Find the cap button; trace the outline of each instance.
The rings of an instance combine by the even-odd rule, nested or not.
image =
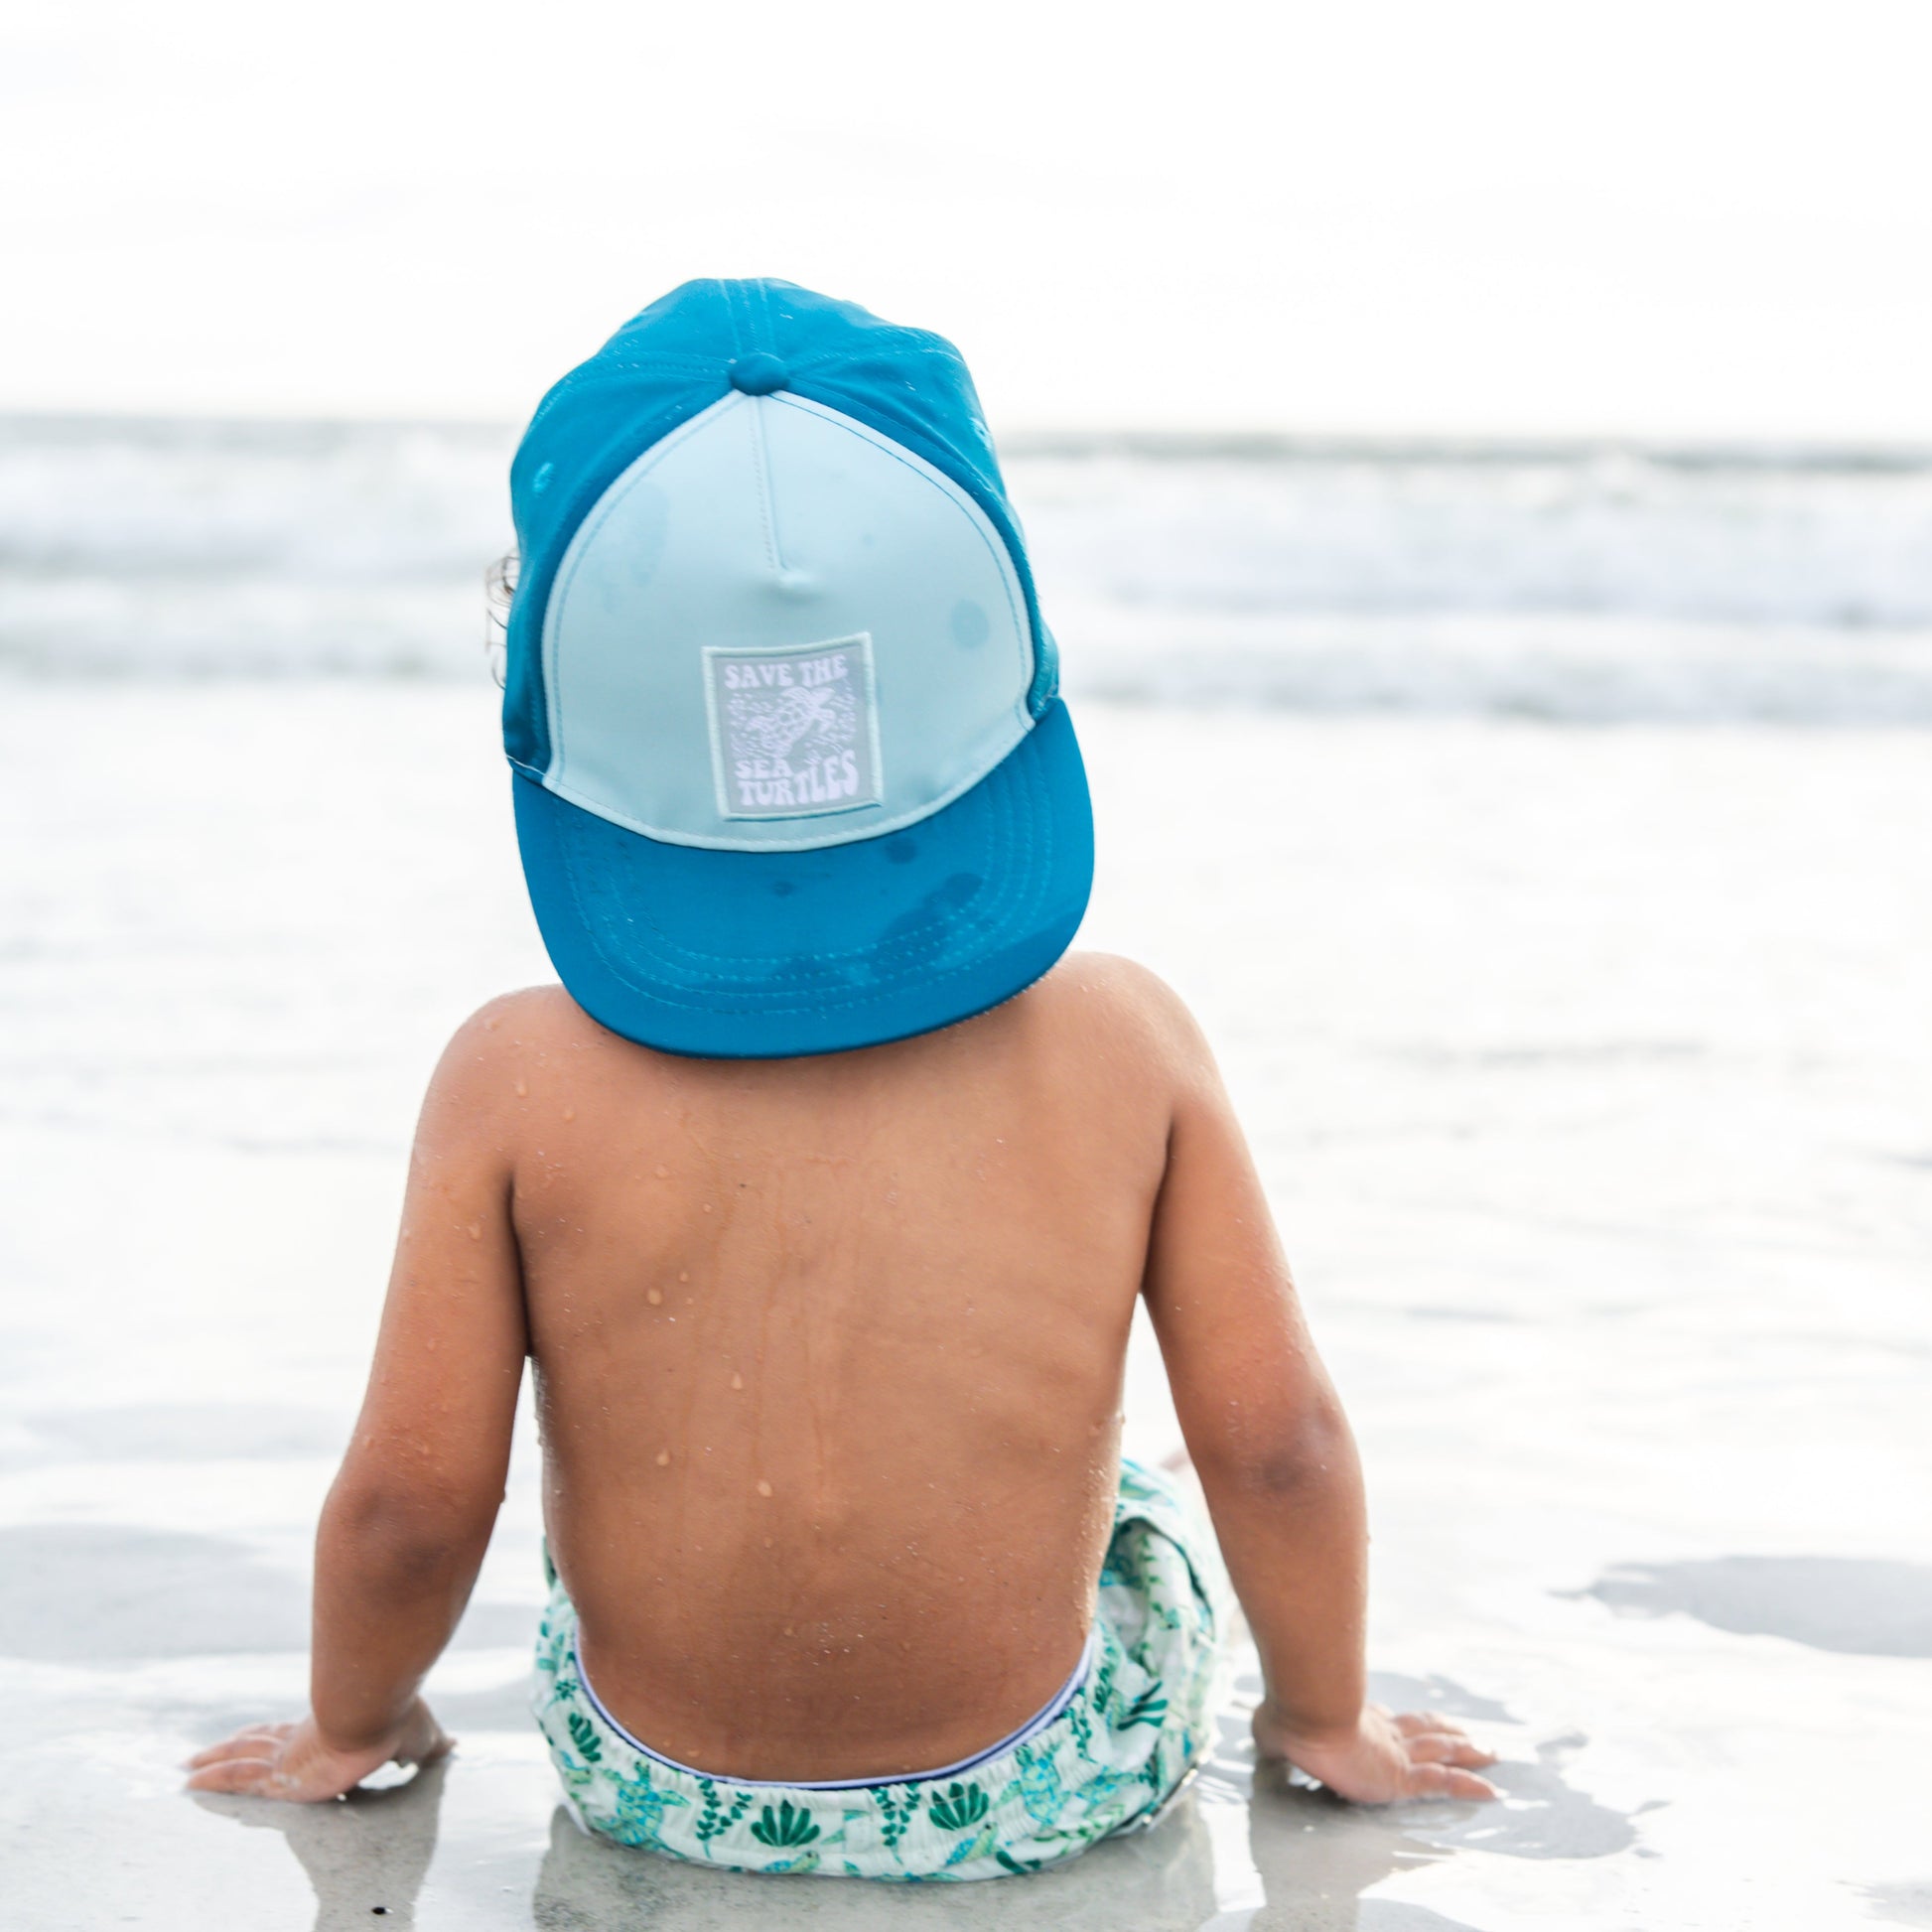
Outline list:
[[[785,363],[776,355],[759,350],[734,359],[729,368],[729,377],[733,387],[744,393],[755,396],[766,395],[788,386],[789,373]]]

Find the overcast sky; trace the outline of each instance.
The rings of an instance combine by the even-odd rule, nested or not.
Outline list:
[[[335,0],[326,8],[246,0],[9,0],[0,29],[0,407],[515,417],[630,311],[690,274],[783,274],[951,335],[969,354],[996,426],[1200,426],[1339,432],[1932,441],[1932,6],[1925,0],[1326,0],[1311,4],[875,3]]]

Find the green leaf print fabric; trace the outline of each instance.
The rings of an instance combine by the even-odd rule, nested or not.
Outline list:
[[[572,1810],[585,1829],[618,1843],[734,1870],[801,1872],[906,1881],[982,1879],[1029,1872],[1070,1859],[1101,1839],[1150,1823],[1206,1751],[1224,1598],[1212,1548],[1171,1481],[1128,1461],[1122,1466],[1114,1529],[1098,1586],[1093,1665],[1065,1709],[1045,1728],[1001,1754],[940,1777],[833,1789],[759,1785],[700,1775],[647,1755],[606,1722],[577,1670],[575,1610],[556,1579],[539,1635],[533,1707]]]

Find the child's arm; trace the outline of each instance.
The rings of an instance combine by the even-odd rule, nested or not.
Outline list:
[[[1179,1421],[1261,1659],[1266,1693],[1253,1726],[1264,1756],[1288,1759],[1344,1797],[1374,1803],[1412,1796],[1495,1797],[1494,1788],[1467,1768],[1493,1761],[1446,1719],[1394,1715],[1365,1701],[1366,1527],[1360,1471],[1349,1427],[1306,1327],[1257,1175],[1208,1049],[1184,1009],[1165,996],[1174,1086],[1168,1163],[1151,1230],[1145,1295],[1167,1365]]]
[[[451,1746],[416,1691],[455,1628],[475,1582],[502,1495],[526,1342],[520,1272],[510,1218],[510,1169],[504,1134],[503,1090],[512,1076],[492,1054],[492,1030],[482,1015],[460,1031],[431,1081],[412,1157],[397,1252],[365,1399],[348,1450],[323,1510],[317,1538],[311,1715],[299,1724],[254,1726],[191,1759],[191,1788],[314,1801],[340,1795],[386,1761],[426,1762]]]

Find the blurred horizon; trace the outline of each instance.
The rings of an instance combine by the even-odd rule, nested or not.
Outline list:
[[[1589,432],[1333,430],[1145,423],[1123,418],[1119,423],[989,425],[1000,457],[1124,455],[1148,460],[1212,458],[1233,461],[1321,460],[1504,462],[1626,456],[1668,467],[1904,472],[1932,466],[1932,431],[1915,439],[1759,435],[1714,436]],[[0,407],[0,436],[12,431],[56,437],[65,431],[165,437],[178,432],[240,440],[255,436],[421,432],[515,440],[527,415],[358,412],[352,409],[302,411],[87,407]]]

